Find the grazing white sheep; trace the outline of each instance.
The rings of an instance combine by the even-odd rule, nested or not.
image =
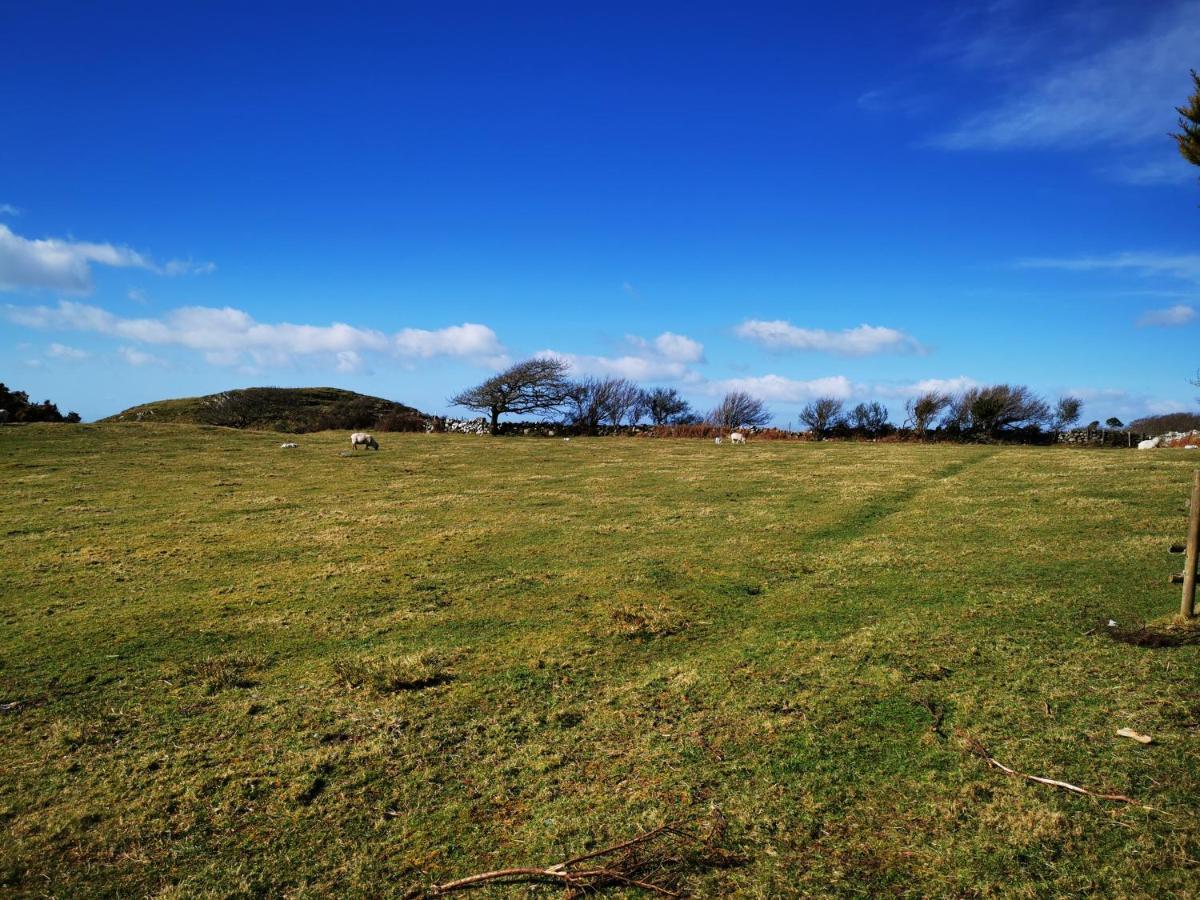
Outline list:
[[[733,432],[730,436],[730,440],[732,444],[745,444],[746,440],[745,435],[740,432]]]
[[[376,440],[370,434],[364,433],[355,433],[350,437],[352,450],[361,446],[365,449],[370,448],[379,451],[379,446]]]
[[[714,442],[717,446],[722,444],[722,437],[718,436],[714,438]]]
[[[294,442],[286,442],[281,445],[281,449],[291,449],[298,448],[298,444]]]

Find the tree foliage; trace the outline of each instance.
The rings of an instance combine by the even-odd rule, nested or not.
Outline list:
[[[682,423],[693,417],[690,404],[678,394],[676,389],[659,387],[649,391],[642,391],[640,401],[645,413],[653,424],[657,426]]]
[[[517,363],[480,384],[460,393],[449,400],[452,405],[460,406],[489,414],[492,435],[497,432],[499,415],[557,412],[571,401],[572,385],[567,377],[569,366],[565,361],[550,357],[540,357]]]
[[[918,437],[924,439],[927,433],[934,423],[952,402],[952,398],[948,393],[936,391],[928,391],[906,402],[906,425],[911,428]]]
[[[1050,406],[1025,385],[998,384],[971,388],[956,396],[949,406],[943,423],[952,430],[977,436],[999,437],[1002,432],[1018,429],[1040,429],[1052,421]]]
[[[55,404],[48,399],[40,403],[31,403],[27,392],[10,389],[0,382],[0,410],[5,410],[7,421],[28,423],[39,422],[62,423],[78,423],[82,419],[76,412],[70,412],[64,416]]]
[[[1190,73],[1194,84],[1194,91],[1183,106],[1176,108],[1180,116],[1178,123],[1180,131],[1172,136],[1177,143],[1180,154],[1190,163],[1200,166],[1200,77],[1194,69]]]
[[[1084,402],[1078,398],[1070,395],[1058,398],[1053,415],[1054,430],[1060,431],[1069,428],[1080,420]]]
[[[724,429],[761,428],[769,424],[771,415],[761,400],[741,391],[734,391],[726,394],[720,403],[710,411],[707,421]]]

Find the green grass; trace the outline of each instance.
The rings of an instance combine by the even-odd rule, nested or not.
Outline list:
[[[744,863],[682,870],[679,885],[695,895],[1190,896],[1200,883],[1200,647],[1137,648],[1109,640],[1097,625],[1168,617],[1178,606],[1166,547],[1184,536],[1189,454],[945,446],[753,443],[742,449],[696,441],[500,439],[387,434],[381,452],[350,455],[344,433],[306,434],[295,451],[279,451],[280,435],[188,426],[102,425],[1,428],[0,703],[19,703],[0,715],[0,894],[51,896],[380,896],[501,866],[552,863],[671,820],[728,822],[725,843]],[[964,750],[963,735],[977,736],[996,758],[1019,770],[1135,797],[1154,811],[1093,800],[1003,776]],[[1147,747],[1115,735],[1124,725],[1155,736]]]

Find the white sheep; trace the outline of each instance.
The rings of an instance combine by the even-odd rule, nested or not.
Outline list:
[[[745,435],[740,432],[733,432],[730,436],[730,440],[732,444],[745,444],[746,440]]]
[[[714,438],[714,443],[718,446],[722,444],[722,437],[718,436]]]
[[[378,451],[379,447],[378,443],[370,434],[364,433],[353,433],[350,439],[353,450],[361,446],[365,449],[369,448]]]
[[[282,449],[293,449],[298,447],[298,444],[294,442],[286,442],[280,445]]]

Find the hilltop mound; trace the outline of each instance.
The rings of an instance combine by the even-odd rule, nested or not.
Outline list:
[[[101,421],[150,421],[164,423],[204,424],[256,430],[271,430],[295,433],[334,429],[373,428],[390,431],[424,430],[425,417],[416,409],[393,401],[333,388],[285,388],[262,387],[229,391],[201,397],[164,400],[136,406]]]

